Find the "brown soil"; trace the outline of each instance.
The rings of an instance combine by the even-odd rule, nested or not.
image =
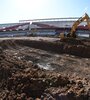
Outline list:
[[[0,41],[0,100],[90,100],[90,41],[84,40],[74,40],[54,41],[46,41],[42,39],[38,40],[34,40],[26,39],[25,40],[19,39],[6,39]]]

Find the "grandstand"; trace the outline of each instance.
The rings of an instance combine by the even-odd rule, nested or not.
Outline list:
[[[29,31],[30,23],[9,23],[7,24],[0,24],[0,37],[7,36],[20,36],[27,35],[25,34]]]
[[[55,18],[41,19],[25,20],[20,20],[19,23],[14,23],[4,24],[0,24],[0,36],[2,32],[2,34],[8,33],[8,34],[10,33],[11,35],[11,32],[14,32],[13,34],[15,34],[15,32],[18,32],[19,32],[18,35],[21,35],[21,33],[25,33],[25,34],[23,34],[24,36],[26,33],[30,33],[36,35],[57,35],[63,32],[69,32],[73,24],[78,18],[78,17],[73,18],[74,17],[69,18]],[[87,34],[85,35],[90,36],[90,30],[88,30],[87,24],[86,22],[82,22],[78,27],[76,31],[76,34]]]
[[[69,32],[73,24],[78,18],[78,17],[74,18],[59,18],[61,19],[58,18],[54,19],[56,18],[52,19],[43,19],[29,20],[24,20],[26,21],[25,22],[30,22],[31,23],[30,28],[31,28],[31,32],[33,32],[33,34],[46,35],[44,34],[48,35],[46,34],[50,35],[48,34],[53,35],[57,35],[63,32]],[[88,31],[87,23],[86,22],[82,22],[78,27],[76,33],[76,34],[81,35],[82,34],[86,34],[88,37],[90,33],[89,29]],[[24,21],[22,21],[20,22],[24,22]]]
[[[0,24],[0,32],[3,31],[12,31],[23,30],[27,30],[29,27],[29,23],[10,23],[8,24]]]

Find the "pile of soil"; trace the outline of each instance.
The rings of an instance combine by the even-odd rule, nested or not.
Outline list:
[[[82,40],[84,41],[78,40],[72,40],[66,41],[62,42],[64,41],[59,41],[51,42],[40,40],[42,41],[37,41],[33,40],[35,41],[29,40],[16,40],[15,43],[19,45],[27,46],[40,49],[44,50],[51,51],[58,53],[65,53],[74,55],[82,57],[90,57],[90,51],[89,53],[90,49],[90,41]]]
[[[27,63],[20,60],[18,60],[16,61],[13,57],[11,60],[10,55],[9,55],[4,52],[3,51],[0,55],[0,63],[1,61],[0,68],[0,82],[1,80],[0,87],[0,98],[4,100],[6,99],[11,100],[11,99],[16,100],[29,100],[38,98],[41,99],[49,99],[56,100],[54,99],[61,100],[59,99],[66,100],[85,100],[89,100],[89,91],[90,93],[88,86],[87,88],[85,87],[88,83],[89,82],[85,79],[81,80],[83,79],[78,78],[74,80],[75,79],[70,78],[70,76],[62,75],[62,74],[51,71],[47,71],[43,69],[40,69],[39,66],[35,65],[31,62],[28,65]]]
[[[58,41],[53,43],[52,42],[38,41],[36,45],[36,41],[26,40],[5,40],[0,42],[0,99],[5,100],[48,100],[46,99],[51,100],[90,100],[90,81],[85,77],[81,78],[78,76],[72,76],[69,74],[64,73],[62,74],[61,72],[55,71],[46,70],[41,68],[32,61],[31,61],[27,59],[20,58],[18,55],[20,54],[21,50],[25,48],[25,46],[31,47],[38,48],[51,51],[56,52],[64,52],[62,53],[66,52],[62,50],[67,50],[67,46],[68,47],[74,48],[71,46],[76,46],[74,47],[78,46],[74,44],[72,45],[69,43],[60,42],[60,44]],[[84,44],[87,43],[85,41],[83,46],[86,52],[85,56],[88,54],[90,58],[90,56],[88,52],[88,49],[90,49],[89,45],[88,45]],[[74,49],[69,49],[74,52],[75,48]],[[80,53],[79,49],[76,49],[79,51],[76,51]],[[80,44],[80,47],[82,47],[82,44]],[[27,52],[30,50],[29,48],[27,51]],[[24,52],[25,54],[26,52],[26,51]],[[66,53],[68,53],[67,51]],[[56,48],[57,47],[59,48]]]
[[[0,46],[4,49],[11,48],[18,48],[18,44],[20,46],[26,46],[40,49],[44,50],[51,51],[58,53],[63,53],[70,54],[82,57],[88,57],[89,59],[90,55],[90,51],[89,53],[90,49],[90,40],[84,40],[74,39],[70,38],[72,39],[67,39],[63,41],[54,41],[54,42],[42,40],[28,40],[30,39],[25,40],[15,39],[17,40],[13,39],[15,40],[11,39],[13,40],[9,39],[11,40],[7,39],[9,40],[4,40],[0,42]]]

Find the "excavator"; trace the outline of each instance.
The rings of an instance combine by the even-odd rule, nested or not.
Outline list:
[[[58,36],[62,38],[60,39],[67,38],[71,38],[69,37],[73,38],[77,38],[77,37],[76,33],[75,33],[78,26],[81,22],[86,21],[87,23],[88,29],[90,29],[90,19],[87,13],[85,13],[84,16],[80,17],[77,21],[76,20],[72,26],[71,30],[67,35],[65,34],[62,35],[61,33],[61,36]]]

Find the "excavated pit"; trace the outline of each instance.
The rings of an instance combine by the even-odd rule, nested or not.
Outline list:
[[[63,53],[70,54],[83,57],[88,57],[89,59],[90,55],[90,51],[89,53],[90,49],[90,40],[86,40],[88,41],[84,40],[80,41],[82,40],[76,40],[72,39],[67,41],[62,42],[61,40],[61,43],[58,39],[58,41],[50,42],[52,41],[38,40],[28,40],[30,39],[24,40],[20,40],[16,39],[18,40],[3,40],[0,45],[3,49],[6,49],[11,47],[12,48],[17,48],[18,44],[20,46],[25,46],[34,48],[38,49],[47,50],[45,51],[50,51],[58,53]]]
[[[5,39],[0,41],[0,99],[5,100],[36,100],[48,100],[46,99],[55,100],[90,100],[90,50],[90,41],[83,40],[81,41],[77,40],[71,41],[63,41],[65,42],[58,41],[46,41],[42,39],[41,40],[19,39]]]

